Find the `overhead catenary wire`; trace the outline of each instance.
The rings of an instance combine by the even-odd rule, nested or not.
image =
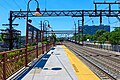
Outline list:
[[[25,0],[23,0],[25,3],[27,6],[27,1]]]
[[[92,20],[92,25],[94,22],[92,16],[90,19],[85,22],[85,24]],[[101,4],[97,6],[98,7],[102,6],[101,5]],[[90,10],[92,7],[91,5]],[[95,2],[95,1],[96,0],[92,1]]]
[[[18,8],[21,9],[21,8],[16,1],[17,0],[14,0],[15,3]]]
[[[7,5],[13,10],[12,6],[5,0],[4,0]]]
[[[72,16],[74,26],[76,26],[76,23],[73,17]]]
[[[5,8],[3,9],[7,10],[7,8],[0,4],[0,7]]]
[[[92,18],[91,18],[85,22],[85,24],[92,20]]]
[[[116,24],[120,21],[117,20],[113,22],[110,21],[110,17],[108,17],[108,24],[110,25],[114,25],[114,23],[116,27]]]
[[[8,11],[10,7],[12,9],[12,7],[8,2],[4,0],[2,3],[5,3],[5,5],[1,4],[0,5],[1,11],[2,11],[1,15],[5,15],[6,17],[6,14],[3,14],[7,12],[7,9]],[[7,5],[10,6],[8,7],[4,6]]]
[[[109,24],[113,24],[119,22],[118,20],[114,21],[115,22],[110,22],[110,18],[108,16],[108,22]]]
[[[120,22],[118,20],[116,21],[110,23],[110,24],[114,24]]]
[[[104,9],[104,10],[109,8],[109,6]],[[120,0],[115,0],[115,2],[118,1]],[[113,5],[112,3],[111,5]]]
[[[120,25],[118,21],[116,21],[112,23],[115,25],[111,27],[113,28],[120,27],[120,26],[117,25]]]
[[[118,22],[120,21],[115,21],[111,23],[109,17],[108,18],[108,23],[110,24],[114,24]],[[109,8],[109,6],[107,6],[107,7],[102,10],[105,10]],[[118,1],[120,0],[115,0],[115,2]],[[106,0],[103,1],[106,2]],[[113,5],[112,3],[111,5]]]
[[[25,0],[23,0],[25,4],[25,7],[27,5],[27,1]]]

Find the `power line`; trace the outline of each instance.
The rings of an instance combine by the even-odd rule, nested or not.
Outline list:
[[[6,14],[3,14],[6,13],[6,10],[8,10],[9,9],[1,4],[0,5],[1,8],[3,8],[3,10],[1,10],[2,11],[2,13],[1,13],[2,15],[6,15]],[[4,12],[4,13],[3,12]]]
[[[91,18],[85,22],[85,24],[92,20],[92,18]]]
[[[85,24],[92,20],[92,23],[94,23],[93,19],[91,18],[85,22]],[[90,8],[91,9],[92,8],[92,4]],[[97,6],[100,7],[100,5]]]
[[[25,0],[23,0],[25,3],[27,6],[27,1]]]
[[[21,9],[21,8],[17,3],[15,0],[14,1],[17,6],[17,7]]]
[[[1,7],[5,9],[7,9],[7,8],[0,4]]]
[[[4,0],[7,5],[12,9],[13,9],[11,5],[5,0]]]
[[[101,4],[96,7],[98,8],[103,4]],[[104,10],[109,8],[109,7],[109,6],[103,9]],[[115,2],[118,1],[120,0],[115,0]],[[103,1],[106,2],[106,0]],[[111,5],[113,5],[112,3]]]
[[[114,24],[119,22],[120,21],[116,21],[109,24]]]
[[[114,24],[118,22],[120,21],[116,21],[111,23],[109,17],[108,18],[108,23],[110,24]],[[109,8],[109,7],[108,5],[105,9],[104,7],[104,10]],[[115,0],[115,2],[118,1],[120,0]],[[113,5],[112,3],[110,6]],[[103,1],[106,2],[106,0]]]
[[[76,23],[73,17],[72,16],[74,27],[76,24]]]

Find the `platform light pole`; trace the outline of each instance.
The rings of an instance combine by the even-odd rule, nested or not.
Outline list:
[[[51,28],[48,20],[44,20],[43,25],[44,29],[46,27],[46,42],[47,42],[47,28]],[[47,51],[47,43],[46,44],[46,53]],[[46,21],[48,23],[47,27],[46,25]],[[44,32],[44,31],[43,30],[43,32]]]
[[[80,34],[81,30],[80,25],[81,25],[80,22],[81,21],[83,20],[78,20],[78,42],[80,45]]]
[[[41,29],[41,36],[40,34],[41,38],[42,49],[41,53],[42,52],[43,55],[44,53],[44,47],[43,43],[44,35],[44,27],[42,23],[42,21],[40,21]]]
[[[30,11],[29,7],[30,3],[32,0],[29,0],[27,4],[27,9],[26,22],[26,48],[25,61],[25,65],[26,67],[28,62],[27,59],[27,54],[28,42],[28,24],[29,20],[28,19],[28,15]],[[32,15],[36,16],[41,16],[39,6],[39,4],[37,0],[34,0],[37,4],[36,12]]]
[[[74,21],[75,31],[74,35],[75,37],[75,44],[76,42],[76,23]]]
[[[82,46],[84,46],[84,9],[82,12]]]

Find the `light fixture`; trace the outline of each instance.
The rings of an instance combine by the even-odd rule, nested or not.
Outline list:
[[[50,24],[48,24],[48,28],[51,28]]]
[[[36,8],[36,12],[32,15],[37,16],[42,16],[41,12],[40,14],[40,9],[38,8]]]
[[[33,20],[29,19],[28,22],[31,23],[32,21]]]

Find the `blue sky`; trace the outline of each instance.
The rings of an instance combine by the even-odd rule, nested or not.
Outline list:
[[[40,5],[40,9],[43,10],[46,8],[48,10],[79,10],[90,9],[94,9],[93,0],[38,0]],[[9,23],[8,21],[9,15],[9,11],[11,10],[15,11],[13,10],[18,10],[23,9],[21,10],[26,10],[27,4],[28,0],[0,0],[0,29],[7,28],[4,26],[1,25],[5,23]],[[40,28],[39,25],[40,21],[43,20],[49,20],[50,24],[54,30],[59,30],[68,29],[70,30],[74,28],[74,20],[77,24],[77,20],[81,20],[81,18],[64,17],[46,17],[42,18],[38,17],[40,18],[30,18],[33,20],[32,23],[32,24],[38,28]],[[25,35],[25,21],[27,20],[23,19],[17,19],[13,22],[19,24],[19,26],[13,28],[18,29],[22,31],[22,35]],[[110,18],[108,22],[108,17],[103,17],[103,24],[108,25],[109,25],[109,21],[110,21],[111,24],[112,22],[111,26],[111,30],[113,29],[112,27],[119,26],[120,26],[120,22],[114,23],[114,22],[118,20],[115,18]],[[85,25],[99,25],[99,18],[92,18],[90,22],[85,23]],[[36,8],[36,4],[34,0],[32,0],[30,4],[30,9],[33,10]],[[105,9],[107,6],[102,5],[98,5],[99,9]],[[112,9],[118,9],[118,5],[116,6],[113,5]],[[85,17],[85,22],[89,20],[90,19],[89,17]],[[116,1],[114,0],[105,0],[108,1]],[[95,0],[98,1],[105,1],[103,0]],[[94,22],[94,24],[92,24],[92,19]]]

